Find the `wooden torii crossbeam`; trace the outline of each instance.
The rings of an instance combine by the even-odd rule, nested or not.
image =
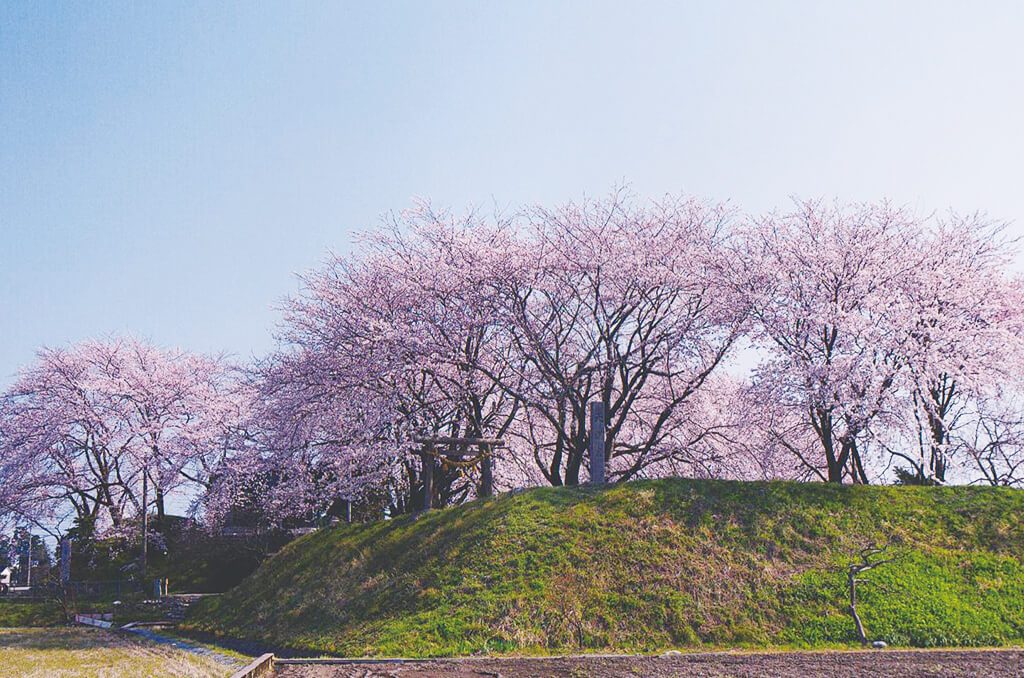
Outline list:
[[[478,438],[439,436],[427,436],[413,439],[423,447],[420,453],[424,496],[423,503],[423,511],[432,508],[433,496],[433,472],[436,458],[443,457],[446,462],[469,466],[480,464],[481,478],[479,495],[483,497],[493,496],[493,464],[492,451],[496,448],[504,446],[504,440],[495,438]],[[436,449],[443,446],[459,450],[474,447],[479,451],[472,460],[464,462],[463,458],[471,455],[463,452],[438,453]]]

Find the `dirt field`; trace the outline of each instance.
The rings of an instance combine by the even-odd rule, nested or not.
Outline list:
[[[424,661],[401,663],[371,663],[340,665],[278,665],[274,675],[283,678],[416,678],[431,676],[525,678],[601,678],[617,676],[639,676],[654,678],[675,676],[757,678],[772,676],[783,678],[808,678],[812,676],[843,678],[886,677],[965,677],[1024,676],[1024,649],[1006,650],[948,651],[881,651],[687,654],[665,657],[600,657],[476,659]]]
[[[26,628],[22,629],[0,629],[0,678],[122,678],[155,677],[222,678],[229,676],[241,665],[190,653],[165,644],[159,644],[134,637],[91,628]]]

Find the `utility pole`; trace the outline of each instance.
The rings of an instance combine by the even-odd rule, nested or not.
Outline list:
[[[31,588],[32,557],[32,538],[31,531],[27,530],[27,564],[26,587]]]
[[[143,469],[142,506],[142,533],[141,556],[141,576],[144,580],[147,566],[148,544],[148,511],[147,507],[148,503],[148,457]]]

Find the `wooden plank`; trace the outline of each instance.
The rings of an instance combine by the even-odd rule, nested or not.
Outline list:
[[[80,624],[92,626],[105,629],[110,629],[112,626],[112,622],[94,618],[86,615],[76,614],[75,617],[75,621]]]
[[[259,657],[245,667],[232,674],[231,678],[260,678],[264,676],[269,676],[273,674],[273,665],[276,657],[271,653],[267,653]]]

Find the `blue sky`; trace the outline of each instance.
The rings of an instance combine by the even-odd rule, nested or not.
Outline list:
[[[270,349],[278,300],[297,289],[295,274],[315,266],[329,248],[344,253],[354,233],[421,196],[448,207],[551,204],[628,182],[642,197],[683,190],[757,211],[785,205],[792,195],[864,200],[887,197],[925,213],[935,209],[986,210],[1023,234],[1024,2],[849,2],[561,3],[557,2],[205,3],[49,3],[0,1],[0,386],[43,345],[57,345],[108,333],[133,332],[164,345],[233,353],[243,359]]]

